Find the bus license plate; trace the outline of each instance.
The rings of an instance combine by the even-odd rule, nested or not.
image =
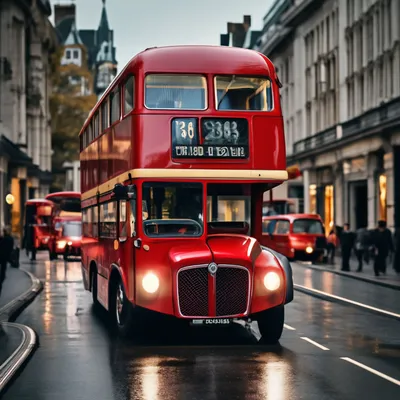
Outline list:
[[[192,325],[227,325],[231,323],[232,321],[231,319],[225,318],[220,319],[216,318],[217,319],[211,318],[213,319],[193,319],[191,322]]]

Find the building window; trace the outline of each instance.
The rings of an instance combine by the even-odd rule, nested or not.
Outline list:
[[[71,51],[70,50],[66,50],[66,59],[71,59]]]
[[[78,50],[74,50],[73,53],[73,59],[79,59],[79,51]]]
[[[382,220],[387,220],[387,179],[386,175],[382,174],[379,177],[379,219]]]
[[[310,208],[310,213],[312,214],[316,214],[317,212],[317,191],[316,184],[313,184],[309,186],[309,190]]]

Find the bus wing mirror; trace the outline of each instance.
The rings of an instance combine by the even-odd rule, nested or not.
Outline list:
[[[127,199],[128,197],[128,188],[124,185],[120,184],[116,184],[112,192],[112,197],[117,200]]]

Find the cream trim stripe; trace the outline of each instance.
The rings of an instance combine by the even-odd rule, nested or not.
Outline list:
[[[115,184],[125,182],[128,178],[128,174],[131,174],[132,178],[156,178],[160,179],[171,178],[219,180],[245,180],[286,181],[288,178],[288,174],[286,170],[248,170],[214,169],[133,169],[122,174],[82,194],[81,199],[84,200],[96,196],[97,192],[104,193],[112,190]]]

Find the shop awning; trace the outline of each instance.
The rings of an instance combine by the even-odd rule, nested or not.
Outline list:
[[[15,144],[11,141],[5,136],[1,134],[0,141],[0,156],[8,158],[10,163],[15,165],[24,166],[29,166],[33,165],[32,159]]]

